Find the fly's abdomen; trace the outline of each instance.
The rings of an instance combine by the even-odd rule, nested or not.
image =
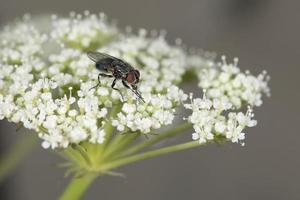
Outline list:
[[[106,68],[104,64],[102,63],[96,63],[95,65],[98,70],[102,71],[106,71]]]
[[[111,58],[105,58],[107,59],[103,59],[95,63],[97,64],[95,65],[98,70],[103,71],[107,71],[110,66],[111,66],[112,60]]]

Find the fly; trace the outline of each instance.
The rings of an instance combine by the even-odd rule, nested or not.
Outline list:
[[[92,89],[97,88],[100,84],[100,77],[103,77],[114,78],[114,79],[111,85],[112,89],[119,91],[122,96],[121,91],[117,88],[115,88],[115,83],[116,85],[117,80],[121,80],[123,85],[127,88],[131,90],[138,98],[140,100],[144,102],[145,102],[143,98],[137,89],[137,83],[138,85],[140,79],[140,75],[139,71],[135,69],[128,63],[118,58],[109,55],[104,53],[94,52],[88,52],[87,55],[91,60],[95,62],[95,64],[96,68],[105,73],[99,73],[98,76],[98,81],[97,85],[91,88]]]

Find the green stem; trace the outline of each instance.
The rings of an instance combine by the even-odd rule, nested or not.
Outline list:
[[[138,154],[117,160],[104,165],[101,168],[101,170],[104,171],[110,170],[130,163],[142,160],[149,158],[155,157],[161,155],[179,151],[196,147],[200,146],[199,141],[193,141],[191,142],[185,143],[162,148],[150,151],[143,153]]]
[[[87,154],[86,150],[81,146],[77,144],[75,144],[71,146],[74,150],[78,151],[79,153],[82,157],[88,166],[91,166],[92,163],[89,156]]]
[[[129,133],[121,135],[122,134],[117,135],[107,149],[104,153],[104,159],[108,158],[109,159],[115,155],[116,155],[121,151],[124,149],[126,149],[127,146],[136,140],[140,135],[140,133],[136,132],[138,133]]]
[[[76,177],[72,179],[70,183],[67,187],[64,192],[59,199],[60,200],[79,200],[90,185],[97,177],[97,174],[95,173],[90,173],[83,176],[84,177],[76,178]]]
[[[8,152],[6,152],[0,162],[0,182],[1,182],[14,171],[21,162],[22,161],[29,155],[36,146],[38,143],[38,137],[34,134],[29,133],[25,135],[14,144]]]
[[[78,164],[81,168],[87,168],[88,166],[88,164],[85,159],[80,153],[79,151],[71,147],[69,147],[60,152],[58,152],[59,154],[60,155],[65,158],[73,162]]]
[[[124,156],[132,154],[137,152],[160,141],[166,138],[174,136],[181,133],[186,130],[192,127],[192,124],[188,123],[183,123],[174,128],[170,129],[155,136],[150,139],[139,143],[129,148],[122,153],[122,156]]]

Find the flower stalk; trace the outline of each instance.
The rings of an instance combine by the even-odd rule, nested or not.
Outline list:
[[[179,134],[184,132],[192,127],[192,124],[185,122],[187,123],[183,123],[175,127],[160,133],[157,135],[155,135],[150,139],[140,142],[137,144],[128,148],[120,154],[122,155],[120,156],[125,156],[136,153],[137,152],[144,149],[145,148],[153,145],[167,138],[174,137]]]
[[[104,171],[114,169],[121,166],[134,162],[162,155],[179,151],[186,150],[192,148],[194,148],[200,146],[199,142],[195,141],[191,141],[193,142],[182,143],[184,144],[179,144],[153,150],[138,154],[134,155],[119,159],[103,165],[100,169]]]
[[[86,174],[81,177],[74,177],[66,188],[62,195],[60,196],[59,200],[77,200],[81,199],[81,198],[86,191],[95,179],[97,178],[98,174],[94,173],[90,173]]]
[[[179,144],[153,150],[138,154],[118,159],[113,161],[105,162],[99,167],[98,172],[88,172],[81,176],[73,178],[60,198],[60,200],[67,200],[71,199],[74,200],[78,200],[84,193],[90,184],[101,174],[110,174],[110,171],[127,164],[162,155],[172,153],[189,149],[201,146],[198,141],[186,142],[188,143]]]

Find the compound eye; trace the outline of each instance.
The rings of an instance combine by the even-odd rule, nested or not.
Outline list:
[[[126,78],[126,81],[130,84],[132,84],[136,82],[136,77],[134,72],[129,72]]]
[[[140,74],[138,70],[133,71],[135,72],[137,79],[141,78],[140,77]]]
[[[138,83],[140,78],[140,74],[138,70],[134,70],[136,81],[136,83]]]

